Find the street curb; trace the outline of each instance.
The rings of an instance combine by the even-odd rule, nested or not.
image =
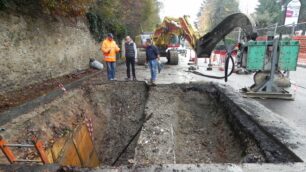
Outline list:
[[[250,120],[255,122],[262,131],[267,135],[284,150],[290,154],[295,160],[295,162],[304,162],[306,159],[306,137],[305,133],[298,130],[294,124],[287,121],[284,118],[273,112],[260,103],[253,99],[248,98],[244,98],[241,93],[238,93],[230,90],[233,88],[224,86],[225,85],[218,84],[215,89],[221,90],[222,96],[229,100],[230,104],[235,105],[237,110],[236,112],[243,111],[247,114]]]
[[[306,64],[298,64],[297,66],[299,67],[306,68]]]
[[[280,138],[276,137],[270,132],[268,128],[262,125],[262,123],[254,119],[253,115],[258,115],[251,111],[252,110],[257,111],[261,108],[256,104],[254,104],[252,100],[248,99],[242,98],[240,94],[235,94],[236,92],[230,87],[225,87],[220,84],[213,85],[217,91],[216,99],[222,104],[223,104],[225,109],[230,115],[228,119],[232,124],[233,129],[239,134],[239,132],[244,132],[248,137],[250,136],[256,140],[256,142],[264,155],[266,159],[269,163],[286,163],[303,162],[303,160],[298,156],[285,144],[280,141]],[[251,108],[251,110],[247,110],[246,107]],[[276,154],[273,152],[279,152]]]

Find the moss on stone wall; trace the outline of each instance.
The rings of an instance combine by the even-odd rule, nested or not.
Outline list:
[[[109,32],[113,33],[117,42],[121,42],[119,40],[123,39],[125,35],[125,28],[119,21],[115,20],[109,20],[104,18],[99,15],[90,12],[86,14],[87,18],[89,22],[89,27],[90,31],[94,38],[97,42],[101,42],[106,36]]]

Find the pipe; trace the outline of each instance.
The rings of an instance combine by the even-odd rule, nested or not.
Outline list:
[[[190,71],[191,73],[202,76],[215,79],[225,79],[225,83],[226,82],[228,81],[228,77],[231,76],[234,71],[235,67],[234,60],[232,56],[231,57],[231,53],[228,53],[228,55],[225,62],[225,69],[224,74],[225,72],[224,76],[217,76],[204,74],[200,72],[196,71]],[[230,59],[232,63],[232,68],[229,74],[228,71],[228,70]]]

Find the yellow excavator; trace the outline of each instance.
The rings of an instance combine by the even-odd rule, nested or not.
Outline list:
[[[138,49],[138,64],[141,65],[145,63],[145,54],[144,50],[145,44],[146,39],[153,39],[153,43],[159,48],[160,55],[168,58],[168,64],[177,65],[179,60],[178,54],[178,48],[187,40],[191,47],[194,49],[196,48],[196,43],[200,36],[197,30],[190,24],[188,15],[180,18],[165,17],[162,23],[157,26],[153,33],[147,32],[140,35],[136,36],[136,42]]]
[[[245,45],[238,48],[243,55],[238,59],[242,59],[242,67],[255,72],[254,79],[254,84],[246,90],[246,93],[254,97],[259,96],[273,97],[291,99],[292,95],[282,88],[290,87],[290,81],[288,77],[285,77],[281,70],[287,71],[296,71],[296,65],[299,49],[299,45],[297,41],[289,40],[278,38],[266,41],[256,41],[257,34],[254,21],[246,15],[242,13],[236,13],[227,17],[211,31],[203,36],[200,36],[198,31],[190,23],[187,16],[177,18],[165,17],[162,23],[157,26],[153,33],[146,33],[139,35],[136,39],[136,43],[139,48],[138,64],[145,64],[145,41],[149,38],[153,39],[153,43],[158,47],[161,55],[168,58],[168,63],[174,65],[178,65],[178,48],[181,42],[187,40],[191,48],[193,48],[196,53],[197,58],[209,58],[218,43],[223,40],[227,51],[224,67],[224,76],[218,76],[208,75],[195,70],[189,72],[206,77],[218,79],[225,79],[225,83],[228,77],[234,72],[235,64],[232,54],[234,45],[226,45],[225,37],[236,28],[242,28]]]
[[[178,55],[178,48],[183,41],[187,40],[191,48],[195,50],[197,58],[210,58],[211,53],[219,42],[224,39],[225,36],[238,27],[242,29],[250,40],[255,31],[254,29],[255,23],[248,16],[242,13],[237,13],[231,15],[226,18],[210,32],[201,37],[198,31],[189,21],[189,16],[178,17],[180,18],[165,17],[161,24],[157,25],[156,29],[152,32],[146,32],[136,36],[135,41],[137,45],[138,49],[138,64],[142,66],[145,62],[145,43],[147,38],[153,39],[153,42],[159,49],[161,56],[167,57],[168,61],[168,64],[177,65],[179,60]]]

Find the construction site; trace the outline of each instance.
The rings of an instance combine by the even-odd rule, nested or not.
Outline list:
[[[48,9],[44,7],[44,3],[50,5],[51,1],[42,1],[0,0],[0,163],[0,172],[89,172],[128,171],[153,172],[157,171],[250,172],[306,172],[306,76],[306,23],[306,17],[297,17],[299,24],[292,27],[275,26],[262,29],[258,26],[259,21],[240,11],[228,14],[208,32],[203,34],[193,25],[189,16],[183,14],[179,17],[166,16],[151,30],[134,34],[130,32],[137,49],[135,66],[136,76],[127,75],[128,45],[124,36],[117,40],[118,50],[115,58],[116,68],[116,77],[111,79],[108,55],[112,50],[105,53],[103,40],[112,39],[121,36],[111,29],[103,37],[92,30],[99,30],[101,18],[92,12],[93,6],[104,4],[99,1],[88,1],[92,6],[84,8],[85,12],[72,19],[60,13],[56,5],[69,2],[52,1],[55,5]],[[153,44],[158,50],[157,80],[153,79],[149,48]],[[306,3],[299,0],[301,14],[306,13]],[[286,2],[288,8],[295,0]],[[238,41],[228,41],[238,36]]]

